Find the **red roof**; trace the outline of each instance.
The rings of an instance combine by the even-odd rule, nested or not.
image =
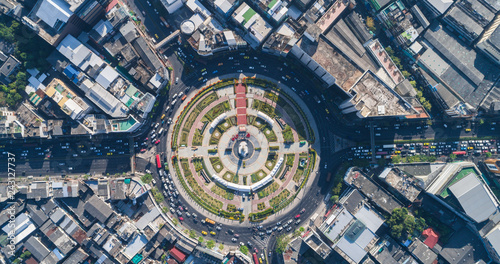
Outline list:
[[[38,262],[32,257],[30,258],[26,260],[25,259],[25,264],[38,264]]]
[[[170,255],[176,259],[177,261],[181,263],[185,261],[186,257],[186,255],[180,251],[175,247],[173,247],[170,252]]]
[[[105,12],[107,13],[109,11],[118,3],[118,0],[113,0],[106,8]]]
[[[426,237],[425,241],[424,242],[428,247],[432,249],[437,243],[439,239],[439,235],[432,227],[425,229],[422,234],[422,235]]]

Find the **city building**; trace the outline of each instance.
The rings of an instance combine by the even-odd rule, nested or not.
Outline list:
[[[500,176],[500,160],[498,159],[489,158],[491,159],[485,159],[484,163],[486,167],[489,172],[496,176]]]
[[[384,182],[391,188],[388,189],[394,192],[397,196],[402,197],[409,202],[414,202],[416,198],[417,198],[421,191],[415,185],[416,180],[412,177],[407,175],[402,171],[397,168],[386,167],[379,175],[378,178]]]
[[[350,263],[360,263],[375,244],[379,237],[375,234],[384,221],[384,218],[375,209],[371,207],[363,197],[359,194],[358,190],[353,189],[341,198],[339,202],[339,207],[335,208],[333,213],[323,222],[319,228],[323,235],[328,239],[331,246],[337,253]]]
[[[412,14],[404,5],[400,0],[396,0],[398,1],[393,2],[379,12],[377,16],[384,25],[390,32],[386,32],[390,38],[395,40],[396,45],[407,47],[411,45],[418,37],[420,33],[423,29],[418,20],[414,18]]]
[[[408,247],[408,249],[414,257],[424,264],[434,264],[438,257],[438,255],[434,252],[425,244],[417,238],[413,240],[413,241]]]
[[[393,210],[402,206],[401,202],[400,202],[384,189],[367,177],[359,169],[355,167],[349,168],[344,177],[346,184],[354,188],[357,188],[364,196],[369,197],[371,201],[375,204],[381,209],[387,213],[392,213]]]
[[[378,243],[368,252],[379,263],[384,263],[382,264],[388,263],[397,264],[395,263],[403,264],[407,263],[410,264],[414,264],[418,263],[407,251],[403,249],[398,242],[388,236],[387,236],[380,239]]]
[[[467,162],[460,162],[448,164],[426,189],[427,193],[432,194],[438,199],[440,199],[457,211],[462,211],[475,222],[480,223],[486,220],[493,214],[498,213],[499,202],[483,179],[479,170],[473,163]]]
[[[297,43],[299,36],[291,25],[287,23],[284,23],[276,29],[269,37],[263,45],[262,48],[263,51],[277,56],[281,56],[285,57],[295,44]]]
[[[476,47],[495,63],[500,65],[500,17],[498,17],[493,23],[491,27],[487,29],[478,41]]]
[[[81,119],[92,110],[92,107],[87,104],[84,99],[79,97],[60,80],[55,78],[45,87],[45,94],[53,100],[61,109],[64,113],[68,115],[71,119],[75,120],[79,120]]]
[[[238,0],[215,0],[214,3],[216,13],[219,15],[222,21],[225,21],[229,19],[232,13],[238,6],[240,1]]]
[[[470,44],[476,40],[495,17],[495,14],[498,10],[486,3],[482,4],[486,1],[474,0],[457,0],[453,5],[450,10],[446,12],[442,19],[453,31],[457,32],[461,39]]]
[[[271,32],[272,26],[266,21],[255,11],[251,7],[245,3],[242,3],[234,12],[232,15],[233,20],[242,28],[247,32],[243,38],[247,41],[252,48],[260,46]]]
[[[287,16],[288,10],[288,3],[284,1],[278,0],[252,0],[254,4],[258,7],[260,11],[267,19],[271,21],[275,24],[279,24],[285,20]]]
[[[454,0],[422,0],[422,1],[427,8],[434,16],[434,18],[443,15],[450,7],[453,4]]]
[[[29,14],[29,15],[22,18],[22,22],[34,30],[41,37],[51,45],[57,46],[61,40],[65,38],[68,34],[79,35],[85,28],[94,26],[98,21],[104,12],[105,8],[102,4],[108,1],[86,0],[77,1],[73,0],[38,0]]]
[[[402,97],[389,87],[370,71],[366,71],[347,92],[352,96],[340,104],[340,108],[343,114],[355,113],[358,118],[396,117],[403,119],[418,118],[427,118],[428,116],[425,112],[421,112],[416,109]]]
[[[453,117],[461,117],[474,116],[479,108],[489,110],[492,105],[500,100],[500,86],[495,77],[500,75],[500,69],[487,59],[482,53],[478,53],[473,49],[467,46],[460,40],[449,34],[447,30],[438,24],[433,24],[424,35],[425,41],[421,42],[425,50],[417,62],[423,69],[422,73],[438,102],[448,116]]]
[[[15,70],[16,71],[20,64],[19,60],[14,57],[15,56],[10,55],[0,67],[0,81],[6,85],[13,81],[9,80],[9,76],[13,74]]]

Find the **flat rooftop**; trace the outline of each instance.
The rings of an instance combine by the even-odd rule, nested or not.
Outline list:
[[[355,187],[359,190],[373,202],[390,214],[394,209],[399,208],[403,205],[398,201],[384,189],[377,185],[365,176],[362,172],[355,168],[352,168],[345,177],[344,180],[347,183]]]
[[[420,193],[420,190],[416,188],[413,184],[413,178],[409,177],[403,172],[396,169],[387,168],[381,175],[382,176],[386,170],[390,170],[384,175],[385,182],[393,188],[399,193],[411,202],[415,200]]]
[[[371,71],[367,71],[360,80],[355,83],[350,90],[351,94],[355,93],[356,95],[350,100],[363,117],[392,116],[413,115],[419,113],[414,109],[402,98],[393,90],[379,80]]]
[[[348,91],[352,86],[363,74],[357,67],[341,54],[332,46],[320,37],[317,43],[313,43],[306,38],[302,38],[297,44],[306,53],[336,79],[336,84],[346,91]]]

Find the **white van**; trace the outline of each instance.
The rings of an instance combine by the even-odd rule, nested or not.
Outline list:
[[[165,128],[161,128],[158,133],[158,135],[161,135],[164,129]]]

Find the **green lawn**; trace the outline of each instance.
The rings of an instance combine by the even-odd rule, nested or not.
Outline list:
[[[221,162],[219,158],[217,157],[213,157],[209,159],[211,160],[210,161],[215,171],[218,173],[223,170],[224,167],[223,167]]]
[[[469,174],[472,173],[477,176],[474,169],[472,168],[465,168],[467,169],[462,169],[447,185],[446,187],[440,195],[443,199],[444,198],[448,197],[449,193],[449,187],[451,186]]]
[[[284,141],[287,142],[294,142],[293,132],[292,131],[291,127],[288,125],[287,124],[285,128],[282,132]]]
[[[193,140],[192,142],[193,146],[201,146],[202,144],[203,137],[201,133],[200,129],[196,129],[195,134],[193,136]]]
[[[251,175],[252,184],[253,183],[255,183],[259,181],[268,175],[262,170],[262,169],[257,172]]]
[[[255,12],[252,8],[249,8],[243,15],[243,17],[245,21],[246,24],[250,19],[250,18],[256,14],[256,10]]]
[[[203,100],[196,105],[196,109],[197,108],[201,111],[213,102],[217,100],[218,98],[217,94],[215,92],[211,92],[213,93],[208,94]]]
[[[269,202],[271,207],[274,207],[279,205],[282,201],[286,200],[290,193],[287,189],[284,189],[280,194],[272,198]]]

